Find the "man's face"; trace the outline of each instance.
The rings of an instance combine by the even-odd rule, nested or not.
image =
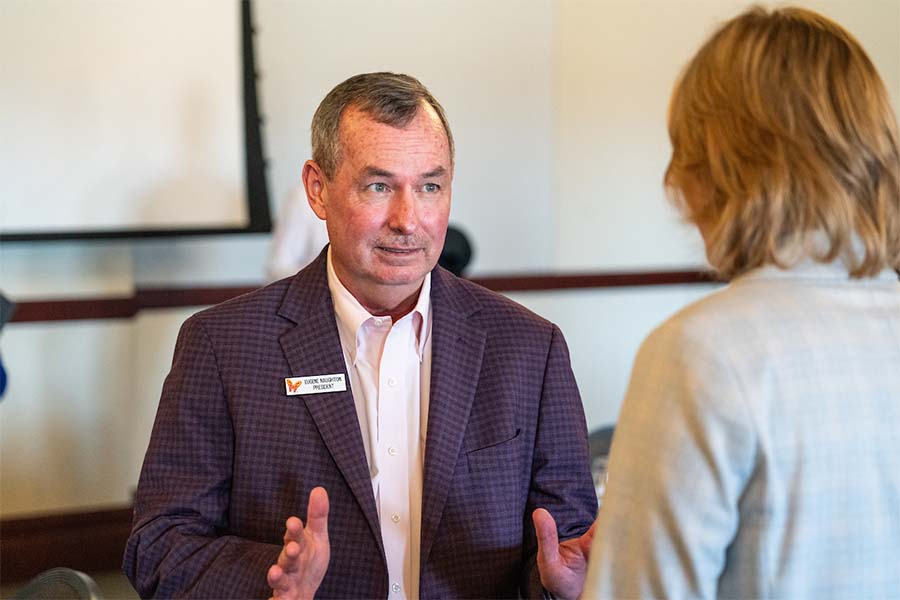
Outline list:
[[[326,219],[335,271],[344,286],[368,309],[389,311],[417,292],[427,274],[436,264],[444,243],[450,208],[452,168],[447,137],[437,115],[431,107],[423,104],[413,121],[402,129],[377,122],[359,110],[349,107],[343,114],[340,127],[341,154],[337,170],[330,181],[319,172],[319,194],[315,193],[317,180],[308,176],[311,162],[305,167],[304,179],[313,209],[320,218]]]

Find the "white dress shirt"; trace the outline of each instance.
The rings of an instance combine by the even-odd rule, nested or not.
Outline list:
[[[373,487],[387,562],[391,599],[418,598],[420,559],[420,537],[424,454],[430,384],[431,352],[430,273],[426,276],[414,309],[395,323],[387,316],[372,316],[342,284],[335,274],[329,247],[327,266],[328,283],[334,305],[343,352],[349,375]]]

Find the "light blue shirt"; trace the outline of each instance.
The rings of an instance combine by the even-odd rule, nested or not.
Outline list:
[[[598,519],[585,588],[584,598],[713,598],[900,598],[900,284],[891,270],[871,279],[851,280],[842,266],[812,264],[787,271],[766,267],[739,277],[729,286],[678,313],[650,335],[638,354],[611,450],[608,487]]]

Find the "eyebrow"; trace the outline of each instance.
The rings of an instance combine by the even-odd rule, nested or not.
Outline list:
[[[363,173],[365,177],[394,178],[394,173],[378,167],[372,166],[368,166],[363,169]],[[439,166],[431,170],[420,175],[421,178],[436,178],[446,175],[448,171],[444,166]]]
[[[447,173],[447,169],[441,165],[436,168],[421,175],[422,178],[435,178],[443,176]]]
[[[363,172],[366,177],[376,177],[389,178],[393,177],[393,173],[389,171],[379,168],[372,166],[368,166],[364,168]]]

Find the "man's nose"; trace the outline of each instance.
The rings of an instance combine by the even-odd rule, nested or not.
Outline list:
[[[395,231],[406,234],[413,233],[417,226],[416,199],[413,190],[406,186],[402,186],[391,201],[388,227]]]

